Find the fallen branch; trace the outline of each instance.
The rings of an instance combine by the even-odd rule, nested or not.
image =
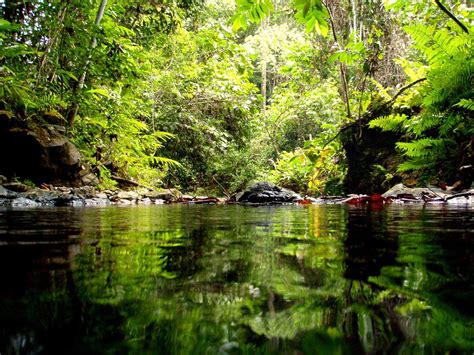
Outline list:
[[[216,182],[221,188],[223,192],[227,198],[230,198],[231,194],[229,194],[229,193],[217,180],[214,176],[212,178],[214,182]]]
[[[470,190],[466,192],[462,192],[460,193],[454,194],[450,196],[445,197],[444,200],[446,201],[459,197],[463,197],[474,196],[474,190]]]

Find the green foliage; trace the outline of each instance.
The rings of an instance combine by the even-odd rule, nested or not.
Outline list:
[[[323,4],[321,0],[293,0],[291,5],[295,11],[295,18],[297,21],[305,26],[307,32],[310,32],[314,30],[318,33],[326,36],[328,32],[328,27],[327,18],[329,14],[326,8]],[[274,5],[272,0],[236,0],[237,9],[235,15],[231,18],[232,28],[235,33],[237,31],[241,28],[246,30],[249,22],[257,24],[270,15],[274,10]]]
[[[468,138],[472,133],[472,36],[462,32],[434,6],[422,7],[421,1],[389,0],[387,7],[396,11],[416,45],[408,52],[403,52],[405,38],[397,32],[395,19],[377,3],[344,2],[332,3],[319,0],[294,0],[290,2],[265,0],[209,1],[191,0],[162,1],[120,0],[108,4],[100,24],[96,25],[98,2],[38,1],[0,3],[0,114],[10,120],[65,125],[70,137],[108,185],[115,173],[147,183],[173,185],[192,190],[199,186],[221,193],[233,192],[255,178],[270,174],[274,180],[311,193],[327,193],[329,184],[337,185],[344,171],[339,141],[326,147],[341,127],[368,112],[380,101],[387,101],[404,79],[400,68],[404,68],[407,79],[414,80],[427,75],[426,85],[411,90],[398,97],[396,113],[371,121],[370,126],[405,134],[398,147],[409,159],[400,169],[421,166],[436,169],[446,161],[468,161]],[[467,24],[469,15],[456,1],[453,8]],[[274,161],[278,170],[269,172]],[[333,37],[327,36],[330,23]]]
[[[151,185],[160,184],[169,167],[179,165],[175,160],[161,156],[159,152],[165,142],[175,136],[157,130],[152,124],[154,101],[149,89],[148,79],[151,77],[155,46],[160,44],[154,38],[158,33],[167,34],[179,28],[185,18],[199,7],[200,1],[176,1],[157,4],[136,0],[109,2],[99,27],[95,26],[98,4],[91,2],[34,1],[27,5],[18,3],[0,4],[3,15],[11,21],[1,19],[0,25],[0,42],[2,65],[0,69],[0,109],[19,120],[69,125],[68,132],[73,141],[104,180],[110,182],[110,176],[116,174],[145,182]],[[76,119],[71,122],[70,117],[75,102],[78,110]]]
[[[433,176],[438,172],[444,174],[443,178],[454,178],[456,168],[473,158],[466,148],[474,132],[472,108],[472,104],[474,77],[474,58],[472,54],[473,35],[444,28],[439,29],[434,25],[413,25],[405,28],[414,40],[414,47],[422,53],[428,67],[426,84],[416,93],[422,100],[415,100],[421,107],[421,113],[409,117],[397,114],[376,119],[370,123],[371,127],[377,127],[387,130],[397,130],[405,133],[408,140],[404,142],[399,142],[397,146],[409,160],[399,166],[399,171],[419,170],[430,172]],[[410,106],[410,101],[405,98],[399,101],[400,106]]]
[[[232,26],[233,31],[237,31],[241,28],[245,30],[247,27],[247,21],[250,21],[252,23],[259,23],[273,11],[273,5],[272,0],[236,0],[237,9],[235,15],[231,18]]]
[[[384,116],[374,119],[369,122],[369,127],[373,128],[377,127],[383,130],[388,131],[399,131],[403,130],[403,126],[406,122],[407,116],[403,114],[393,114],[388,116]]]
[[[326,8],[321,0],[293,0],[293,6],[296,10],[296,18],[300,23],[304,24],[307,32],[311,32],[314,28],[316,32],[325,36],[328,34],[329,27],[326,19],[327,19],[329,15]]]
[[[244,48],[234,42],[230,33],[221,32],[214,28],[204,28],[192,33],[182,29],[175,34],[170,42],[168,37],[155,60],[155,67],[160,69],[153,72],[151,80],[151,94],[154,101],[154,109],[153,124],[160,130],[171,132],[176,136],[176,140],[164,150],[166,155],[180,162],[183,167],[171,170],[167,178],[167,183],[180,186],[185,189],[192,189],[198,186],[207,186],[222,194],[223,190],[231,191],[246,184],[253,176],[255,164],[251,157],[250,142],[254,127],[253,115],[256,111],[255,87],[250,81],[251,67]]]
[[[281,153],[274,169],[270,173],[269,177],[271,181],[282,186],[301,192],[314,195],[325,195],[332,194],[337,195],[342,193],[342,182],[345,172],[342,162],[344,158],[340,146],[333,144],[323,148],[321,142],[313,141],[308,141],[305,148],[298,148],[289,153],[285,152]]]

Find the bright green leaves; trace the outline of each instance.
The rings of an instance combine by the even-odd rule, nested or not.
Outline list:
[[[328,32],[328,24],[326,20],[329,15],[321,0],[294,0],[291,6],[296,10],[295,17],[297,21],[305,26],[308,33],[314,30],[321,35],[326,36]],[[237,9],[235,14],[231,20],[233,32],[236,32],[241,28],[245,30],[248,22],[253,23],[259,23],[272,12],[274,11],[274,6],[271,0],[236,0]]]
[[[406,26],[405,30],[414,40],[413,46],[420,59],[418,63],[405,60],[399,60],[411,81],[424,75],[428,78],[423,85],[413,89],[408,94],[398,98],[397,104],[404,108],[411,107],[420,114],[404,115],[392,115],[374,120],[370,123],[371,127],[377,127],[387,130],[394,130],[405,134],[403,142],[397,143],[397,147],[407,159],[397,169],[402,172],[413,170],[427,173],[432,176],[444,174],[441,179],[457,179],[457,169],[465,162],[470,161],[474,158],[470,152],[469,147],[474,128],[473,124],[474,120],[472,99],[474,95],[474,59],[472,47],[474,36],[466,33],[457,28],[440,27],[438,22],[430,25],[419,24]]]
[[[457,106],[465,109],[470,111],[474,111],[474,99],[462,99],[454,106]]]
[[[329,57],[328,60],[331,63],[338,61],[344,63],[348,65],[352,65],[357,62],[365,58],[366,50],[365,45],[363,41],[355,41],[352,33],[351,39],[346,46],[345,49],[336,52]]]
[[[247,22],[249,21],[252,23],[259,23],[266,17],[274,10],[272,0],[236,0],[237,10],[235,15],[231,18],[232,26],[232,30],[235,32],[241,28],[245,30],[247,27]]]
[[[254,177],[255,168],[248,153],[248,139],[257,101],[255,96],[255,87],[249,80],[248,74],[252,69],[246,52],[243,47],[235,43],[232,36],[221,28],[207,27],[192,32],[182,29],[164,39],[164,44],[155,54],[152,74],[150,78],[150,89],[154,102],[154,123],[158,129],[174,133],[177,138],[163,149],[166,155],[180,162],[182,166],[169,172],[168,179],[172,185],[187,189],[197,186],[213,187],[220,194],[226,193],[222,189],[235,191]]]
[[[376,127],[386,131],[400,131],[402,130],[407,118],[407,116],[403,114],[392,114],[394,115],[384,116],[374,119],[369,122],[369,127],[374,128]]]
[[[305,25],[307,33],[314,30],[318,33],[324,36],[328,34],[329,27],[326,19],[330,16],[326,8],[323,4],[321,0],[293,0],[293,6],[296,11],[296,16],[297,21]]]

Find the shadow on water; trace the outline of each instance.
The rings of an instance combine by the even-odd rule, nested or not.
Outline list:
[[[154,206],[127,208],[50,209],[0,212],[0,353],[181,353],[360,353],[399,352],[403,353],[469,351],[474,349],[473,286],[472,232],[474,228],[472,210],[391,206],[383,209],[356,208],[344,206],[273,207],[211,206]]]

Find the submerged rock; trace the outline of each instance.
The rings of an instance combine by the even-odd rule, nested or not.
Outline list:
[[[283,188],[279,187],[273,183],[267,182],[257,182],[235,196],[235,201],[239,203],[290,203],[295,202],[302,199],[300,195],[290,190]]]

